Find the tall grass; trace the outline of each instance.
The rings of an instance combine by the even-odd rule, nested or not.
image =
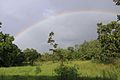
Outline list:
[[[43,63],[41,64],[43,65],[31,66],[16,67],[4,68],[0,68],[0,80],[57,80],[56,75],[57,74],[53,71],[57,68],[59,64],[58,62],[54,63],[50,62],[45,62]],[[106,79],[111,80],[120,80],[120,67],[117,67],[116,69],[115,65],[109,64],[109,65],[94,63],[90,61],[70,61],[72,62],[67,62],[64,64],[68,66],[72,66],[76,65],[79,69],[78,72],[80,80],[108,80]],[[36,72],[37,71],[39,72]]]

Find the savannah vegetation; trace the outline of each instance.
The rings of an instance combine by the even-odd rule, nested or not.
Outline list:
[[[107,24],[99,23],[97,24],[97,28],[98,38],[95,40],[88,41],[84,41],[84,43],[80,44],[75,44],[74,46],[70,46],[66,48],[58,48],[59,44],[58,45],[54,39],[54,37],[55,33],[53,32],[49,33],[48,38],[48,45],[52,45],[52,49],[49,50],[52,52],[48,52],[40,53],[36,50],[32,48],[28,48],[24,50],[19,49],[17,45],[13,43],[15,37],[5,33],[2,30],[2,23],[0,22],[0,71],[0,80],[120,80],[120,15],[117,15],[117,19],[116,21],[112,21]],[[113,0],[116,5],[119,6],[120,4],[120,0]]]

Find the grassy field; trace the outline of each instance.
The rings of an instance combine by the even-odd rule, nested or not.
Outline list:
[[[54,69],[59,66],[59,65],[58,61],[57,63],[49,62],[43,62],[41,63],[37,63],[37,66],[30,66],[14,67],[4,68],[0,68],[0,80],[57,80],[56,73],[55,75]],[[110,65],[100,64],[94,63],[90,61],[74,61],[70,62],[66,62],[65,64],[69,66],[73,66],[76,65],[79,67],[79,77],[81,77],[80,80],[120,80],[120,69],[118,66],[117,68],[113,65],[108,64]],[[40,67],[41,68],[41,72],[37,71],[40,69],[35,69]],[[36,73],[37,72],[39,73]]]

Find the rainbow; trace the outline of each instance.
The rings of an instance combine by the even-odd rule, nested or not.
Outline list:
[[[116,15],[119,13],[110,11],[102,10],[96,10],[98,9],[94,10],[90,10],[86,9],[87,10],[78,10],[70,11],[66,11],[60,12],[53,16],[55,17],[63,15],[66,15],[72,13],[89,13],[90,12],[95,13],[99,13],[103,14],[103,13],[107,14]],[[16,38],[27,31],[33,29],[35,25],[39,24],[39,23],[44,21],[48,19],[49,18],[51,17],[45,17],[44,19],[39,21],[35,23],[29,27],[20,32],[15,36]]]

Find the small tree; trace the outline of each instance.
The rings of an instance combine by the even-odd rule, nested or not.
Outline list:
[[[26,48],[23,52],[25,56],[26,62],[29,62],[32,66],[34,62],[36,59],[37,61],[37,59],[39,55],[40,54],[36,51],[38,50],[32,49],[27,48],[27,50]]]

